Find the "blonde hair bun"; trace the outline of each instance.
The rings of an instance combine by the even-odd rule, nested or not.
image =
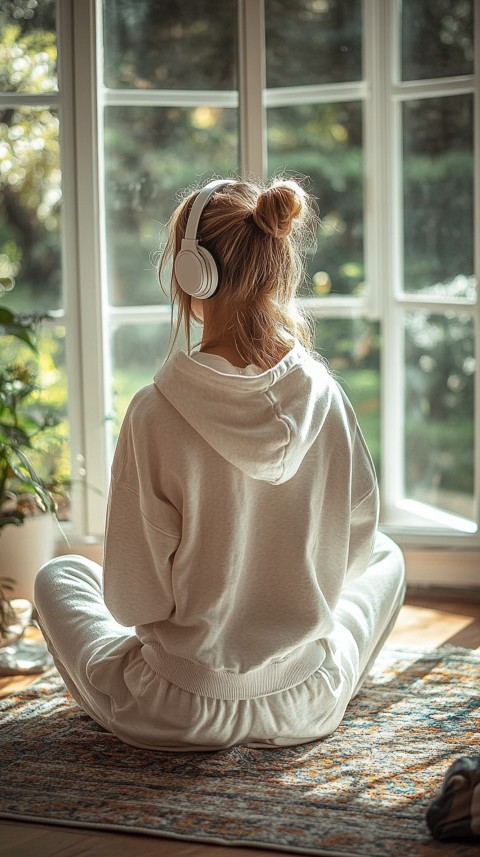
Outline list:
[[[252,213],[253,219],[258,228],[268,235],[279,238],[286,238],[292,230],[294,220],[303,213],[305,195],[303,190],[294,180],[278,180],[260,194],[257,201],[256,207]]]

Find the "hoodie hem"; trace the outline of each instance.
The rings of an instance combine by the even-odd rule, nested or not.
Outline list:
[[[190,693],[209,698],[227,700],[242,700],[261,697],[289,689],[305,681],[322,666],[326,656],[326,649],[322,641],[312,641],[280,661],[276,661],[245,673],[238,673],[228,670],[211,670],[198,663],[170,654],[158,642],[150,642],[143,645],[142,654],[145,661],[155,672],[172,684]]]

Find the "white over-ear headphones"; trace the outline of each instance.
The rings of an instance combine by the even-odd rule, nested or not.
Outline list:
[[[220,180],[210,181],[198,194],[192,206],[188,219],[185,232],[185,236],[182,240],[181,247],[174,261],[174,274],[179,287],[188,294],[199,299],[209,299],[215,292],[218,285],[218,270],[215,260],[208,250],[200,245],[197,239],[197,231],[201,215],[205,207],[216,190],[222,186],[230,184],[235,184],[235,180]]]

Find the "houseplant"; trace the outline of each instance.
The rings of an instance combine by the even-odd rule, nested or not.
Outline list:
[[[40,565],[51,556],[53,548],[53,531],[52,520],[56,520],[55,486],[52,473],[48,473],[48,481],[38,473],[43,457],[42,438],[52,432],[63,417],[43,401],[38,380],[38,354],[37,340],[40,323],[49,316],[39,313],[27,315],[15,313],[5,307],[0,307],[0,341],[2,345],[2,360],[0,367],[0,572],[16,579],[13,591],[15,597],[33,599],[33,579]],[[17,342],[19,349],[11,348],[11,342]]]

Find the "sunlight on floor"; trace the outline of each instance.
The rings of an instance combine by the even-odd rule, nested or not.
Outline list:
[[[404,605],[396,624],[388,640],[388,645],[419,645],[429,647],[439,646],[445,643],[452,637],[473,623],[472,617],[428,608]]]

